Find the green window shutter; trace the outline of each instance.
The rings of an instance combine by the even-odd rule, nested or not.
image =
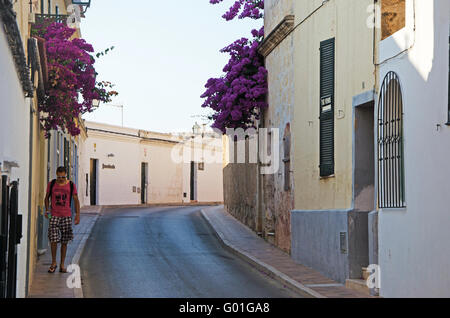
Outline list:
[[[333,175],[335,171],[334,166],[334,123],[335,75],[335,39],[333,38],[326,41],[321,42],[320,47],[320,176],[324,177]]]

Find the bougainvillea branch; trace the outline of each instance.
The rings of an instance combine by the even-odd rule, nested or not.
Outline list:
[[[254,127],[255,120],[259,119],[260,111],[268,106],[266,101],[267,87],[267,71],[264,66],[264,59],[258,52],[258,48],[264,36],[264,29],[252,30],[253,39],[242,38],[221,50],[221,52],[230,54],[230,60],[222,71],[225,73],[222,77],[209,79],[205,85],[206,91],[201,97],[206,99],[202,107],[210,107],[215,113],[210,117],[214,122],[212,127],[219,129],[225,133],[226,128],[244,128]],[[236,0],[230,10],[223,15],[224,20],[230,21],[237,17],[240,19],[248,18],[255,19],[259,19],[263,17],[264,1]],[[215,4],[222,2],[224,0],[210,0],[210,3]]]
[[[80,131],[77,125],[77,121],[81,114],[92,111],[93,100],[99,100],[106,103],[111,101],[111,97],[119,94],[112,90],[113,85],[108,82],[96,82],[97,74],[94,67],[95,59],[90,53],[94,52],[94,48],[83,39],[78,38],[70,39],[76,30],[68,27],[64,24],[46,21],[33,27],[33,34],[42,37],[46,40],[46,47],[48,63],[49,85],[44,100],[40,103],[39,110],[46,114],[41,119],[48,137],[51,130],[56,129],[66,129],[73,136],[79,135]]]

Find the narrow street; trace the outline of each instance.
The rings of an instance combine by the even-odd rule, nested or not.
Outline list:
[[[243,306],[257,299],[281,298],[298,310],[298,298],[374,299],[379,298],[450,298],[450,165],[450,0],[248,0],[138,1],[74,0],[0,0],[0,299],[80,298],[151,299],[141,303],[166,313],[201,313],[202,305],[192,307],[184,299],[236,299],[241,307],[222,312],[255,312]],[[173,298],[184,305],[164,308],[162,298]],[[270,305],[264,313],[283,308]]]
[[[105,209],[96,224],[86,245],[80,261],[84,295],[88,298],[97,297],[102,298],[106,297],[123,298],[135,297],[140,298],[162,298],[166,297],[185,298],[219,297],[230,298],[285,298],[300,297],[222,248],[219,242],[201,216],[199,207],[157,207],[159,208]]]

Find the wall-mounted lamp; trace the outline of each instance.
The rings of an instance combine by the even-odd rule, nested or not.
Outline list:
[[[192,128],[193,134],[197,135],[198,134],[199,134],[201,130],[201,126],[196,122],[194,126]]]
[[[92,105],[94,108],[98,108],[100,105],[100,100],[95,99],[92,101]]]
[[[81,10],[83,14],[86,13],[87,9],[90,7],[91,1],[92,0],[80,0],[76,1],[72,0],[72,4],[77,5],[79,5]]]

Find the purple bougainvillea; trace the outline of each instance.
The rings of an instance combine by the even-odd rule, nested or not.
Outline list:
[[[201,97],[206,99],[202,107],[210,107],[214,112],[211,118],[214,122],[212,127],[219,129],[225,133],[226,128],[244,128],[254,127],[255,120],[259,119],[260,111],[268,106],[266,101],[267,87],[267,71],[264,65],[264,59],[258,52],[258,48],[264,36],[264,28],[252,31],[253,39],[242,38],[221,50],[221,52],[230,54],[230,60],[223,70],[225,74],[219,78],[210,78],[205,86],[206,91]],[[264,0],[237,0],[232,6],[223,16],[225,20],[230,21],[237,17],[240,19],[248,18],[255,19],[263,18]],[[222,2],[224,0],[210,0],[210,3],[215,4]]]
[[[73,136],[79,135],[80,131],[76,122],[80,115],[92,111],[93,99],[104,102],[109,102],[112,96],[117,96],[117,92],[110,90],[113,86],[108,82],[96,82],[97,74],[94,67],[95,59],[90,53],[94,52],[94,48],[83,39],[76,38],[70,39],[76,30],[68,27],[64,24],[45,22],[34,26],[33,34],[46,39],[46,46],[48,63],[49,87],[46,92],[44,100],[40,103],[39,110],[46,114],[41,118],[47,137],[52,129],[66,129]]]

